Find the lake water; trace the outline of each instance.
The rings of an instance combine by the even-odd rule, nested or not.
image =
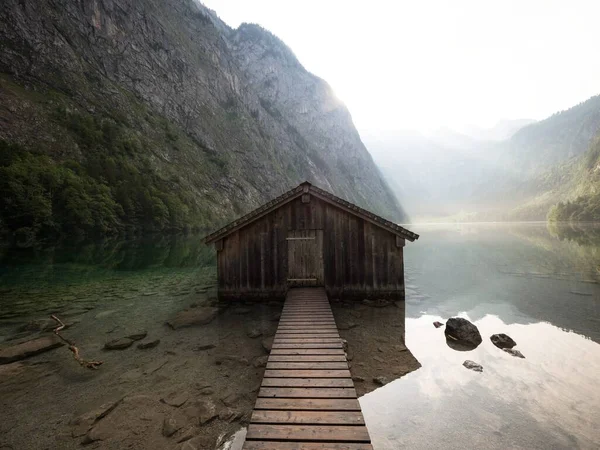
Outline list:
[[[545,449],[600,448],[600,343],[600,229],[593,226],[549,228],[544,224],[414,225],[409,228],[422,236],[405,248],[407,291],[405,314],[405,340],[422,367],[360,398],[375,449],[485,448],[496,449],[536,448]],[[81,438],[73,439],[69,423],[74,410],[83,410],[114,395],[156,393],[156,399],[134,399],[146,409],[157,411],[156,417],[124,417],[131,422],[130,434],[150,436],[157,446],[131,441],[130,448],[161,448],[163,404],[157,400],[174,388],[195,396],[210,383],[216,400],[233,394],[219,392],[235,386],[241,389],[260,380],[261,371],[248,364],[229,366],[219,359],[224,354],[242,353],[250,360],[262,354],[260,340],[246,337],[248,323],[259,326],[267,337],[277,324],[271,318],[277,306],[256,309],[245,315],[224,313],[209,327],[173,331],[164,325],[166,319],[190,305],[205,302],[214,292],[214,255],[197,236],[71,244],[38,250],[0,250],[0,345],[9,345],[23,324],[55,312],[77,324],[67,331],[90,358],[102,358],[106,364],[97,372],[85,372],[74,363],[67,350],[60,349],[35,357],[18,384],[0,384],[0,448],[79,448]],[[475,351],[459,352],[447,346],[442,328],[437,329],[431,324],[454,316],[467,317],[478,326],[484,341]],[[147,329],[149,337],[162,339],[158,348],[146,351],[128,350],[118,353],[102,352],[104,341],[139,328]],[[514,358],[493,346],[488,337],[496,332],[510,335],[527,359]],[[483,365],[483,374],[468,370],[461,365],[467,358]],[[378,336],[377,321],[361,321],[367,335]],[[255,385],[240,394],[246,405],[252,405]],[[198,351],[198,342],[213,342],[214,349]],[[238,425],[225,423],[217,433],[232,432]],[[48,419],[40,423],[32,411]],[[106,444],[96,448],[120,448]]]
[[[361,404],[376,449],[429,449],[434,448],[457,449],[549,449],[600,448],[600,388],[597,381],[600,371],[600,229],[591,226],[548,229],[545,224],[418,225],[411,227],[422,236],[415,244],[406,244],[405,257],[408,289],[406,307],[406,344],[422,365],[420,369],[362,397]],[[457,352],[446,345],[442,328],[433,328],[432,321],[444,321],[453,315],[468,318],[478,326],[484,341],[475,351]],[[488,338],[495,333],[505,333],[511,336],[526,359],[515,358],[495,347]],[[468,370],[461,365],[466,358],[483,365],[483,374]]]

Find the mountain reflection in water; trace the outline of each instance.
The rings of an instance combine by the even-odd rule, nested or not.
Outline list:
[[[592,226],[546,228],[545,224],[444,225],[412,226],[422,236],[415,245],[407,246],[405,256],[407,276],[406,344],[423,367],[414,372],[362,397],[361,404],[376,449],[485,448],[495,449],[518,448],[598,448],[600,444],[600,391],[596,379],[600,369],[600,333],[598,269],[600,262],[600,229]],[[468,318],[478,326],[484,342],[472,352],[456,352],[446,345],[442,328],[437,329],[431,324],[437,320],[443,322],[452,315]],[[495,347],[488,338],[495,333],[506,333],[514,339],[526,359],[515,358]],[[483,373],[470,372],[461,365],[466,358],[483,365]]]

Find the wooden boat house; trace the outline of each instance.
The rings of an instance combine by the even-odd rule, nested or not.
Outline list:
[[[403,249],[406,240],[413,241],[419,238],[417,234],[305,182],[206,237],[205,243],[215,245],[217,251],[218,291],[219,300],[285,298],[288,288],[302,286],[324,286],[330,298],[355,299],[404,299],[404,276]]]

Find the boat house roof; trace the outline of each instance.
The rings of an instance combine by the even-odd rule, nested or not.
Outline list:
[[[205,243],[209,244],[219,240],[273,211],[285,204],[305,194],[310,194],[319,199],[325,202],[333,205],[347,212],[363,219],[411,242],[419,238],[419,235],[411,231],[351,203],[315,186],[308,182],[304,182],[292,189],[245,215],[224,226],[220,229],[205,237]]]

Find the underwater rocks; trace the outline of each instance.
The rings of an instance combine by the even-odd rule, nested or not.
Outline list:
[[[510,337],[503,333],[499,334],[495,334],[490,337],[490,339],[495,346],[501,349],[511,349],[518,344]]]
[[[467,368],[468,369],[478,372],[483,372],[483,368],[481,365],[470,360],[465,360],[463,364],[463,366]]]
[[[219,309],[215,307],[200,307],[182,311],[173,318],[167,321],[167,324],[174,330],[185,327],[194,326],[205,325],[213,321],[218,316]]]
[[[267,353],[270,353],[271,351],[274,339],[274,337],[269,337],[267,338],[262,340],[261,343],[262,346]]]
[[[251,338],[255,338],[259,337],[263,334],[261,330],[257,328],[252,328],[247,331],[247,336]]]
[[[155,339],[157,340],[143,342],[137,345],[137,348],[140,349],[145,350],[143,349],[148,349],[156,347],[161,342],[160,339]]]
[[[54,335],[50,335],[27,341],[14,345],[0,349],[0,364],[6,364],[24,359],[53,349],[65,345],[62,341]]]
[[[474,349],[482,342],[482,338],[477,327],[467,319],[457,317],[448,319],[446,324],[445,331],[446,338],[449,342],[454,341],[455,343],[470,349]]]
[[[121,350],[125,349],[129,347],[135,342],[131,339],[127,338],[124,337],[107,342],[104,347],[107,350]]]
[[[373,378],[373,382],[378,385],[382,386],[388,384],[389,382],[389,380],[384,376],[378,376]]]

